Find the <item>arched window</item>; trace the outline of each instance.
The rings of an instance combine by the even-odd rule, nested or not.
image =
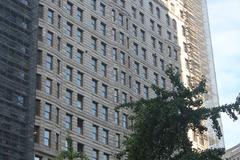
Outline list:
[[[149,3],[149,8],[151,13],[153,14],[153,5],[150,1]]]
[[[175,19],[172,20],[173,27],[176,31],[177,28],[177,23]]]
[[[160,20],[161,15],[160,10],[158,7],[156,8],[157,16]]]
[[[168,14],[166,14],[166,21],[169,26],[170,24],[170,18]]]

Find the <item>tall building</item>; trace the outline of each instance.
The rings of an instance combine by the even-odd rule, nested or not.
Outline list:
[[[240,144],[237,145],[227,150],[226,151],[226,152],[223,157],[223,160],[240,160]]]
[[[169,65],[182,73],[182,80],[189,86],[196,83],[201,79],[201,75],[205,75],[208,80],[209,95],[205,97],[206,103],[211,106],[218,103],[214,68],[205,0],[91,0],[39,0],[38,5],[32,5],[32,8],[27,8],[26,12],[38,11],[38,18],[33,18],[34,14],[30,14],[31,20],[39,24],[37,38],[25,36],[17,36],[33,43],[31,52],[27,53],[33,61],[26,61],[28,68],[25,70],[20,67],[23,71],[29,71],[29,77],[25,74],[29,81],[28,87],[20,88],[21,93],[25,91],[26,95],[29,99],[28,110],[20,110],[29,117],[24,121],[30,129],[25,135],[30,141],[34,138],[34,160],[41,160],[51,159],[68,146],[66,138],[69,134],[73,140],[73,145],[76,150],[85,152],[91,160],[115,159],[115,155],[121,148],[121,143],[125,135],[129,133],[128,127],[131,123],[128,119],[129,112],[125,110],[116,111],[115,107],[122,103],[136,100],[142,97],[149,98],[155,96],[150,87],[152,83],[171,90],[171,85],[163,70]],[[189,136],[194,142],[195,148],[204,149],[213,144],[217,144],[212,133],[206,133],[204,136],[189,132]],[[22,7],[29,3],[25,0],[13,0],[9,3],[0,0],[0,5],[6,8],[18,5]],[[8,80],[1,82],[3,86],[20,86]],[[36,40],[38,45],[37,51],[33,50]],[[25,44],[22,40],[13,39],[16,41]],[[7,63],[9,67],[16,66],[11,63]],[[23,11],[13,10],[22,15]],[[5,58],[3,49],[0,56]],[[0,157],[5,154],[0,149]],[[34,123],[34,132],[30,132]],[[9,55],[7,61],[13,60]],[[21,65],[24,61],[16,61]],[[8,91],[4,88],[2,94]],[[14,111],[18,115],[23,115],[18,112]],[[32,27],[32,33],[36,33]],[[22,83],[19,79],[16,83]],[[16,116],[12,118],[18,121]],[[31,148],[31,142],[27,145]],[[29,155],[33,154],[29,149]],[[8,114],[13,113],[8,110]],[[4,59],[1,63],[6,62]]]
[[[37,12],[33,9],[39,4],[34,0],[28,2],[27,0],[0,0],[0,160],[22,160],[33,159],[33,133],[34,117],[35,85],[35,58],[36,52],[35,52],[37,43],[36,39],[37,19]]]

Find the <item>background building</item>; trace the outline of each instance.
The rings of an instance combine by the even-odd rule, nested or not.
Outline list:
[[[183,81],[190,86],[198,82],[203,74],[207,76],[209,93],[205,98],[207,104],[218,104],[214,69],[205,0],[199,0],[133,0],[40,0],[38,4],[26,9],[26,12],[38,11],[38,19],[31,14],[31,33],[35,33],[33,20],[38,22],[38,31],[37,40],[38,48],[36,54],[34,49],[36,38],[25,36],[18,36],[29,41],[15,40],[24,44],[30,41],[34,44],[29,44],[32,48],[28,55],[32,61],[26,61],[28,68],[22,71],[29,71],[29,75],[25,74],[18,74],[28,76],[29,83],[21,89],[21,93],[26,93],[29,110],[25,110],[17,115],[27,114],[28,119],[24,120],[30,128],[26,135],[30,139],[34,134],[34,152],[35,160],[44,160],[51,159],[58,153],[67,147],[66,138],[68,133],[72,137],[74,148],[79,151],[83,151],[92,159],[114,159],[115,153],[121,149],[121,143],[128,131],[128,126],[132,123],[127,120],[129,114],[126,110],[115,111],[115,107],[122,103],[136,100],[141,97],[148,98],[155,96],[150,87],[152,83],[171,90],[171,85],[164,72],[168,64],[181,73]],[[190,132],[189,136],[194,142],[196,148],[203,149],[219,142],[209,140],[211,134],[207,133],[203,136]],[[24,0],[15,0],[11,3],[0,1],[0,5],[6,8],[18,5],[22,7],[31,4]],[[19,86],[20,80],[16,80],[17,85],[8,80],[1,82],[2,86]],[[35,118],[34,132],[31,131],[34,102],[35,104]],[[22,14],[24,10],[19,11],[15,9],[16,14]],[[8,69],[15,65],[8,63]],[[1,50],[1,59],[5,57]],[[9,35],[3,32],[0,36]],[[9,56],[7,61],[14,60]],[[32,99],[36,91],[35,101]],[[16,61],[15,63],[21,63],[24,61]],[[29,155],[34,154],[29,150]],[[5,21],[4,16],[0,19]],[[5,58],[1,63],[6,62]],[[7,93],[7,89],[2,92]],[[24,99],[19,96],[19,100]]]
[[[225,155],[223,157],[224,160],[240,160],[240,144],[237,145],[227,150],[226,151]]]
[[[37,10],[33,9],[38,5],[37,1],[33,0],[29,2],[25,0],[0,0],[0,160],[22,160],[33,159],[33,133],[34,117],[35,85],[35,63],[36,48]]]

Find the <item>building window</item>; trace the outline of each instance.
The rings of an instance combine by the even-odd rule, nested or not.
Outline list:
[[[162,71],[166,70],[165,69],[165,63],[163,59],[160,59],[160,66]]]
[[[109,131],[105,129],[103,129],[103,144],[108,145],[109,141]]]
[[[121,74],[121,84],[126,85],[126,73],[122,71]]]
[[[114,102],[117,103],[119,102],[119,96],[118,89],[114,89]]]
[[[172,36],[171,32],[167,31],[167,36],[169,40],[172,40]]]
[[[106,43],[101,42],[101,54],[104,56],[106,56],[107,52],[107,47]]]
[[[96,0],[91,0],[91,5],[93,10],[96,10]]]
[[[105,8],[106,8],[105,4],[101,3],[100,4],[100,12],[102,16],[105,16]]]
[[[97,71],[97,59],[96,59],[92,57],[92,62],[91,60],[92,67],[92,71],[98,72]]]
[[[129,76],[129,88],[132,88],[132,78],[133,77]]]
[[[123,46],[125,44],[124,35],[124,33],[120,32],[120,42]]]
[[[155,22],[154,21],[150,19],[150,27],[152,30],[153,32],[155,29]]]
[[[76,59],[78,64],[83,64],[83,51],[79,50],[78,50],[76,55]]]
[[[84,145],[80,143],[77,143],[77,151],[81,153],[83,153],[84,149]]]
[[[155,48],[156,48],[156,38],[152,37],[151,36],[152,43],[152,47]]]
[[[147,99],[148,99],[149,96],[148,91],[148,87],[146,86],[144,86],[143,90],[144,94],[144,98]]]
[[[42,75],[38,74],[36,76],[36,88],[37,90],[41,90],[41,76]]]
[[[144,42],[145,42],[145,31],[141,30],[140,31],[141,40]]]
[[[112,13],[112,21],[115,21],[116,19],[116,11],[114,10],[113,9],[111,15]]]
[[[82,43],[83,41],[83,30],[78,28],[77,31],[77,41],[78,43]]]
[[[65,128],[71,130],[72,130],[72,115],[68,114],[66,114],[65,121]]]
[[[161,16],[161,13],[159,8],[157,6],[156,10],[157,16],[160,20]]]
[[[124,19],[122,14],[119,14],[118,20],[120,25],[123,26],[124,24]]]
[[[61,87],[60,83],[57,83],[57,98],[60,98],[61,88]]]
[[[72,105],[72,96],[73,92],[71,90],[67,89],[66,92],[66,102],[68,105]]]
[[[135,83],[136,87],[135,85],[136,89],[136,92],[139,96],[141,93],[140,82],[136,81]]]
[[[35,114],[36,116],[40,116],[41,106],[41,100],[37,99],[36,98],[35,104],[36,108],[35,106]]]
[[[158,33],[160,37],[162,34],[162,27],[159,25],[157,25]]]
[[[66,68],[66,80],[71,81],[72,81],[73,69],[72,67],[68,66]]]
[[[47,42],[48,46],[51,46],[52,48],[53,44],[53,33],[49,31],[47,33]]]
[[[104,35],[105,37],[106,33],[106,24],[102,22],[101,21],[100,27],[102,35]]]
[[[115,146],[116,148],[120,148],[120,134],[115,134]]]
[[[159,49],[162,54],[163,52],[163,43],[159,41]]]
[[[134,43],[133,44],[134,53],[137,55],[138,55],[138,44]]]
[[[91,37],[91,48],[96,51],[97,49],[97,38],[93,37]]]
[[[109,160],[109,154],[105,153],[103,155],[103,160]]]
[[[158,74],[156,73],[154,73],[154,84],[158,86],[159,82]]]
[[[40,144],[39,143],[40,129],[40,127],[38,126],[34,126],[34,143]]]
[[[82,22],[83,20],[83,10],[79,8],[77,10],[77,20],[78,22]]]
[[[137,37],[137,26],[133,24],[132,27],[134,36]]]
[[[51,140],[51,136],[50,138],[51,134],[50,136],[51,132],[50,130],[45,129],[44,131],[43,144],[46,146],[50,147],[51,142],[50,144]]]
[[[73,14],[73,4],[72,3],[68,1],[67,4],[67,13],[72,16]]]
[[[93,149],[92,154],[92,159],[90,160],[99,160],[99,151],[95,149]]]
[[[125,65],[125,53],[121,51],[120,54],[120,63],[123,65]]]
[[[55,144],[57,152],[59,149],[59,135],[60,134],[56,133],[56,140]]]
[[[94,125],[92,127],[92,136],[93,140],[98,141],[98,126]]]
[[[118,80],[118,70],[119,69],[115,68],[113,70],[113,80],[117,82]]]
[[[152,14],[153,14],[153,5],[150,1],[149,3],[149,9]]]
[[[52,80],[47,78],[46,81],[45,88],[46,94],[51,95],[52,93]]]
[[[104,84],[102,84],[102,96],[105,98],[107,98],[108,94],[108,86]]]
[[[143,25],[144,23],[145,19],[144,21],[145,17],[144,19],[144,14],[140,12],[140,20]]]
[[[39,18],[43,19],[44,17],[44,6],[40,4],[39,3],[38,12]]]
[[[60,109],[58,108],[56,108],[56,123],[59,124],[60,114]]]
[[[116,31],[116,29],[114,28],[112,28],[112,38],[115,42],[117,40]]]
[[[96,30],[97,28],[97,19],[95,17],[91,17],[91,25],[93,30]]]
[[[168,54],[170,58],[172,55],[172,50],[170,46],[168,46]]]
[[[140,73],[139,63],[137,62],[133,63],[135,64],[135,73],[139,75]]]
[[[53,24],[54,22],[54,12],[50,9],[48,9],[48,22],[49,24]]]
[[[161,77],[161,80],[160,87],[165,89],[166,87],[166,82],[164,81],[166,81],[164,77]]]
[[[71,23],[67,22],[67,32],[66,32],[68,36],[71,36],[72,38],[72,32],[73,28],[72,30],[73,26]]]
[[[77,74],[76,83],[78,87],[84,86],[83,85],[83,73],[82,73],[78,71]]]
[[[157,66],[157,55],[155,54],[152,55],[153,59],[153,63],[156,68]]]
[[[108,107],[104,106],[102,108],[103,119],[106,121],[108,121]]]
[[[140,49],[142,50],[142,56],[143,60],[146,60],[147,59],[146,50],[145,48]]]
[[[116,48],[112,48],[112,56],[113,60],[117,61],[117,49]]]
[[[177,62],[178,58],[178,53],[176,49],[174,49],[174,58]]]
[[[143,76],[146,80],[148,77],[148,71],[147,67],[143,66]]]
[[[122,92],[122,103],[127,103],[127,94],[124,92]]]
[[[51,120],[51,111],[52,105],[48,103],[46,103],[44,107],[44,119],[49,120]]]
[[[38,50],[37,53],[37,63],[38,65],[42,65],[42,50]]]
[[[98,89],[98,81],[94,79],[92,79],[92,92],[96,94],[97,94],[98,90],[97,87]]]
[[[122,126],[123,128],[127,128],[127,116],[124,112],[122,115]]]
[[[73,52],[73,46],[69,44],[67,44],[66,47],[67,56],[68,58],[72,58]]]
[[[136,8],[132,7],[132,14],[133,18],[137,19],[136,18]]]
[[[120,6],[124,8],[125,8],[125,0],[119,0]]]
[[[53,68],[53,56],[52,56],[48,54],[47,53],[46,63],[46,67],[48,70],[52,70]]]
[[[119,113],[120,112],[116,111],[114,113],[114,123],[115,125],[119,125]]]
[[[77,108],[81,110],[83,110],[83,101],[84,97],[82,95],[78,94],[77,97]]]
[[[83,135],[83,126],[84,120],[83,120],[79,118],[77,120],[77,130],[78,134]]]
[[[57,37],[57,50],[60,51],[61,49],[61,38],[59,37]]]
[[[39,41],[43,41],[43,28],[42,27],[38,27],[38,35],[37,36]]]
[[[168,14],[166,14],[166,21],[169,26],[170,24],[170,18]]]
[[[92,115],[96,117],[98,117],[98,103],[94,101],[92,103]]]
[[[172,20],[173,26],[173,27],[176,31],[177,27],[177,23],[175,19]]]

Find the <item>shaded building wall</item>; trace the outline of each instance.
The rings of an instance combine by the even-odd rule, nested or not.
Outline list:
[[[34,9],[37,5],[37,1],[34,0],[30,2],[23,0],[0,0],[0,159],[5,160],[27,160],[33,159],[33,132],[34,116],[35,82],[35,66],[36,44],[36,38],[37,14]]]

